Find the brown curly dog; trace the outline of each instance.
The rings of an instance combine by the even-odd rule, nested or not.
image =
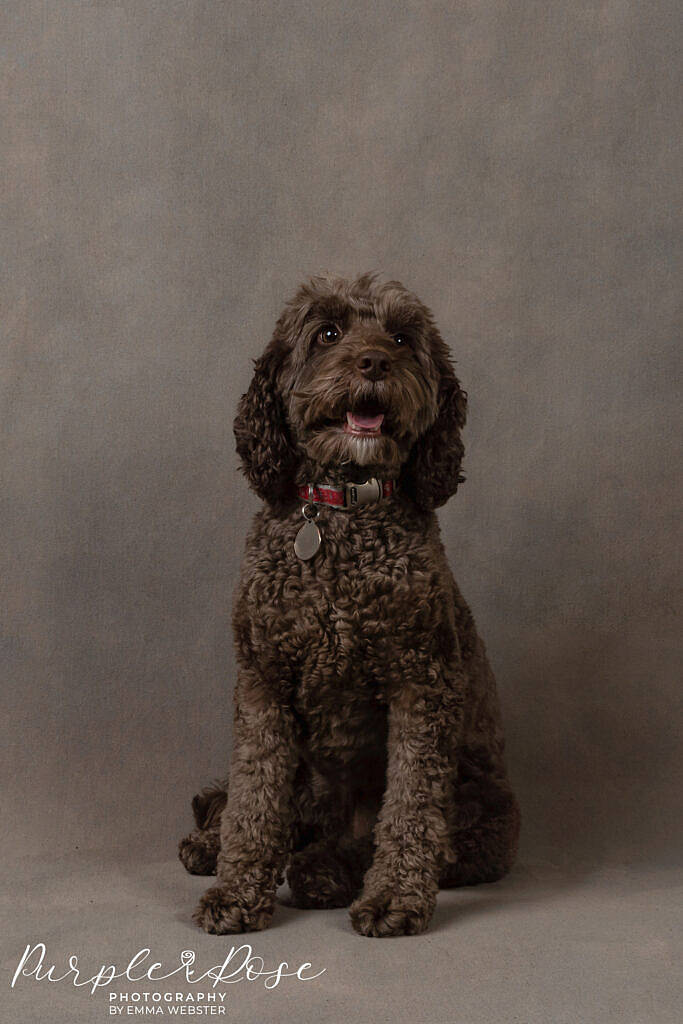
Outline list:
[[[235,598],[233,625],[239,669],[234,698],[234,749],[228,786],[205,790],[193,803],[198,828],[180,844],[180,857],[190,872],[219,876],[200,902],[194,918],[204,930],[220,934],[266,928],[273,914],[276,890],[286,871],[294,905],[307,908],[349,907],[354,929],[366,936],[417,934],[427,929],[439,888],[495,881],[514,863],[520,814],[506,775],[501,724],[494,678],[471,614],[447,566],[434,508],[445,503],[460,482],[466,400],[430,311],[398,282],[380,283],[369,273],[351,281],[319,276],[302,286],[283,312],[238,409],[234,432],[247,479],[265,504],[255,517]]]

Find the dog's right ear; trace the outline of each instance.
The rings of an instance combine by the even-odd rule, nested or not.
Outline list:
[[[259,359],[255,361],[254,374],[248,390],[241,398],[234,424],[237,452],[241,459],[244,473],[253,489],[262,499],[275,506],[282,504],[294,495],[294,476],[298,460],[295,447],[292,441],[284,405],[278,387],[277,376],[284,356],[282,343],[274,338]]]

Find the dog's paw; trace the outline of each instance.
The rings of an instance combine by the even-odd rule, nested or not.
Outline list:
[[[350,908],[350,916],[353,927],[359,934],[370,937],[382,937],[420,934],[427,929],[433,910],[433,905],[426,906],[417,900],[387,892],[366,897],[362,895]]]
[[[180,841],[178,849],[179,858],[188,872],[195,875],[216,875],[218,844],[212,844],[201,838],[195,838],[196,832]]]
[[[196,924],[205,931],[214,934],[228,934],[262,930],[268,927],[273,914],[274,902],[271,898],[260,897],[249,903],[228,887],[218,885],[207,890],[202,897],[193,917]]]

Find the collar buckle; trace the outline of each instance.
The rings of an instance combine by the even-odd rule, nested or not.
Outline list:
[[[380,501],[382,497],[382,487],[379,481],[375,478],[371,478],[363,483],[345,483],[345,497],[347,509],[369,504]]]

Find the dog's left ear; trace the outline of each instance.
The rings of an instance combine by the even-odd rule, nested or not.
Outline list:
[[[241,457],[244,472],[253,489],[262,499],[275,506],[282,504],[294,495],[294,476],[298,461],[277,379],[283,359],[282,343],[275,337],[260,358],[256,360],[251,384],[240,400],[234,426],[237,453]]]
[[[440,377],[437,401],[437,413],[434,423],[415,443],[402,473],[401,487],[421,509],[430,510],[442,505],[456,492],[458,485],[466,479],[460,472],[464,449],[460,433],[466,418],[467,394],[460,386],[445,345],[437,335],[437,353],[436,362]]]

